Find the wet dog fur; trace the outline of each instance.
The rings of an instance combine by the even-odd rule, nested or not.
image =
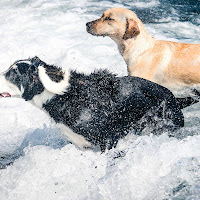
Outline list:
[[[0,79],[0,97],[19,97],[31,103],[47,113],[55,122],[62,133],[67,137],[69,141],[75,144],[82,149],[86,148],[90,148],[104,151],[116,146],[119,139],[125,137],[131,129],[136,129],[136,134],[140,134],[144,128],[149,127],[153,129],[155,134],[159,134],[166,130],[173,131],[184,126],[184,118],[181,109],[197,102],[189,98],[180,99],[176,99],[169,90],[157,84],[138,77],[117,77],[105,70],[101,70],[87,75],[73,71],[63,71],[59,68],[53,65],[49,65],[42,61],[37,57],[16,61],[7,71],[1,74]],[[161,122],[161,126],[157,125]]]

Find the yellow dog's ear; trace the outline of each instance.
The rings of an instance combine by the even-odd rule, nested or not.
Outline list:
[[[136,37],[136,36],[140,34],[140,31],[138,25],[136,21],[132,19],[126,19],[126,28],[123,38],[125,40]]]

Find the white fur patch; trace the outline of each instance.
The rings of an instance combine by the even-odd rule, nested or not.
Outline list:
[[[17,69],[17,65],[15,64],[13,65],[12,66],[13,69]]]
[[[69,141],[78,146],[78,147],[83,149],[85,147],[90,147],[93,145],[90,142],[86,141],[84,137],[81,135],[75,133],[68,127],[63,124],[59,123],[57,125],[63,135],[66,136]]]
[[[18,87],[10,82],[11,81],[6,80],[5,76],[4,75],[0,75],[0,93],[2,93],[6,92],[10,94],[12,96],[10,97],[15,97],[20,98],[22,95],[22,91],[20,91]]]
[[[52,98],[55,94],[50,92],[49,91],[45,89],[42,93],[34,96],[32,100],[28,101],[37,107],[41,109],[42,109],[43,104],[45,103]]]
[[[15,64],[24,63],[31,65],[33,63],[31,61],[27,60],[20,60],[22,61],[17,61],[17,63]]]
[[[58,82],[58,83],[51,80],[49,76],[48,76],[44,67],[40,65],[38,68],[39,70],[39,76],[40,80],[45,88],[49,91],[55,94],[57,94],[62,95],[66,90],[66,89],[69,85],[69,80],[70,76],[69,72],[65,72],[64,75],[64,79],[62,81]]]

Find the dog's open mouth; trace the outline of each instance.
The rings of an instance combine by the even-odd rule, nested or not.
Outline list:
[[[11,95],[9,93],[5,92],[1,93],[0,92],[0,97],[11,97]]]

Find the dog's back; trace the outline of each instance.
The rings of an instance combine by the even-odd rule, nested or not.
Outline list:
[[[170,91],[165,88],[147,80],[135,77],[117,77],[105,71],[101,71],[87,76],[73,72],[71,73],[70,86],[65,94],[61,96],[57,95],[51,100],[42,106],[57,123],[62,123],[64,124],[76,133],[80,134],[89,142],[96,146],[100,146],[101,150],[105,150],[105,148],[111,148],[116,145],[118,140],[123,137],[132,129],[136,129],[138,135],[143,128],[149,126],[156,131],[161,133],[161,130],[156,130],[158,123],[163,122],[159,129],[172,131],[185,125],[183,115],[176,102],[175,98]]]

